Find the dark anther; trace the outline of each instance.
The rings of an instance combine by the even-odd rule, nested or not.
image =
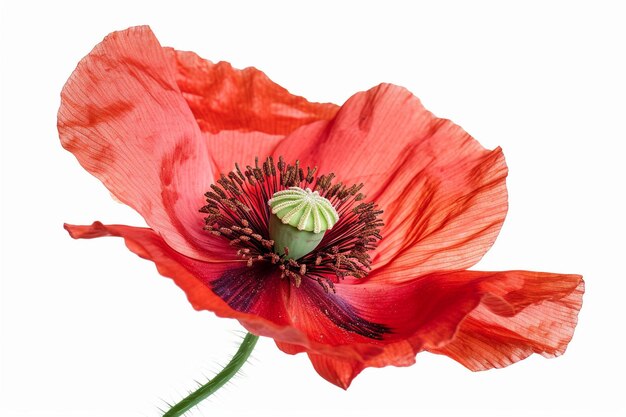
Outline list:
[[[215,193],[221,197],[222,199],[226,199],[227,197],[227,196],[224,191],[215,185],[213,184],[210,185],[211,189],[213,189]]]

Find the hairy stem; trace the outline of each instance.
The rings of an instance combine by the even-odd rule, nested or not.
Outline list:
[[[207,383],[176,404],[163,415],[163,417],[176,417],[181,416],[190,409],[195,406],[215,392],[230,380],[239,370],[248,359],[258,340],[258,336],[248,333],[243,340],[238,350],[228,364],[212,379]]]

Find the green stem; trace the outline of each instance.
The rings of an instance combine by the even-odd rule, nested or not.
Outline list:
[[[211,395],[229,381],[239,370],[248,359],[258,340],[258,336],[248,333],[245,337],[236,353],[228,364],[212,379],[175,405],[162,416],[165,417],[179,417],[192,408]]]

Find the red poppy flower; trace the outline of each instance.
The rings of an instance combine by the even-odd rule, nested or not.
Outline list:
[[[314,103],[290,94],[253,67],[238,71],[225,62],[214,64],[192,53],[162,47],[147,26],[110,34],[78,66],[63,89],[58,124],[62,144],[120,200],[139,212],[151,228],[116,225],[65,226],[73,238],[122,237],[131,251],[155,263],[160,274],[171,278],[185,291],[192,305],[241,322],[252,333],[273,338],[280,349],[291,354],[306,352],[320,376],[345,389],[364,367],[411,366],[420,350],[447,355],[472,370],[503,367],[535,353],[548,357],[561,355],[572,337],[582,300],[583,284],[581,276],[523,271],[490,272],[468,271],[494,242],[507,212],[506,164],[500,147],[489,152],[453,122],[432,116],[409,91],[387,83],[354,95],[342,106]],[[315,189],[338,209],[339,220],[314,251],[296,260],[275,254],[268,230],[270,212],[266,202],[274,192],[294,186]]]

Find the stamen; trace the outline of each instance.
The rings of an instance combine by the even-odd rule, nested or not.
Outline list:
[[[335,175],[331,173],[317,176],[317,167],[301,167],[299,160],[290,165],[280,156],[277,164],[271,156],[262,161],[256,158],[253,166],[247,165],[243,171],[237,162],[233,171],[221,175],[205,194],[207,204],[198,210],[206,215],[204,228],[213,239],[226,239],[234,249],[237,256],[249,267],[260,261],[278,268],[283,278],[288,279],[298,288],[304,279],[310,279],[317,282],[326,292],[335,292],[334,284],[347,277],[364,278],[371,269],[371,258],[368,252],[375,248],[381,238],[380,231],[383,223],[380,217],[382,213],[373,202],[364,202],[363,183],[348,186],[340,182],[334,183]],[[291,224],[295,229],[317,231],[327,230],[316,249],[293,260],[288,247],[279,248],[269,233],[271,217],[281,213],[282,222]],[[325,201],[329,204],[316,204]],[[267,202],[275,203],[270,207]]]

